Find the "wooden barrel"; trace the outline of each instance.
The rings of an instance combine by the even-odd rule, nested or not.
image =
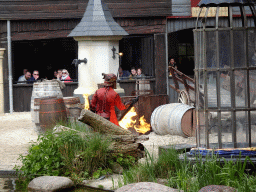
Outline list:
[[[40,127],[38,126],[39,122],[39,114],[40,100],[35,101],[35,99],[38,99],[46,97],[52,97],[63,98],[63,96],[58,82],[49,80],[47,81],[39,82],[35,82],[33,85],[33,89],[31,99],[31,114],[32,120],[36,125],[36,131],[40,131]]]
[[[39,112],[41,99],[39,98],[35,98],[34,101],[34,108],[33,106],[34,114],[33,112],[34,118],[34,122],[38,128],[40,126],[39,121]]]
[[[172,135],[177,135],[185,137],[191,136],[194,134],[193,131],[193,111],[194,107],[180,103],[170,103],[172,104],[168,104],[162,105],[156,108],[153,112],[151,116],[151,123],[152,129],[156,134],[163,135],[171,134]]]
[[[80,98],[78,97],[63,97],[64,102],[66,109],[67,113],[67,117],[69,117],[73,115],[70,113],[70,109],[73,108],[79,107],[78,106],[80,103]]]
[[[40,101],[39,120],[42,133],[53,128],[59,122],[63,122],[67,121],[67,116],[63,98],[51,97],[47,98],[41,98]]]

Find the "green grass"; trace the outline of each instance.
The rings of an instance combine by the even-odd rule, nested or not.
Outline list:
[[[82,180],[91,178],[96,171],[106,169],[108,166],[107,158],[108,154],[108,149],[111,142],[107,137],[98,133],[89,132],[87,128],[73,123],[71,127],[77,130],[83,130],[82,133],[72,130],[60,132],[56,135],[49,131],[44,134],[39,135],[37,142],[32,144],[29,149],[27,156],[20,155],[20,159],[22,162],[22,166],[15,168],[19,173],[19,178],[26,183],[32,180],[33,178],[46,175],[51,176],[65,176],[69,177],[77,184],[81,182]]]
[[[186,191],[191,192],[199,191],[202,187],[209,185],[222,185],[229,186],[235,188],[240,192],[256,191],[256,181],[255,172],[252,174],[246,174],[246,165],[247,161],[251,161],[248,156],[244,162],[242,162],[239,160],[235,162],[229,161],[224,160],[224,163],[221,163],[217,157],[213,155],[212,157],[206,157],[206,161],[204,161],[199,157],[196,162],[193,164],[186,160],[180,160],[178,152],[173,149],[171,149],[166,152],[161,154],[157,160],[150,156],[149,155],[145,162],[137,165],[129,169],[124,171],[123,176],[124,177],[123,181],[119,181],[119,187],[130,183],[139,182],[157,182],[159,178],[167,180],[166,186]]]
[[[186,158],[183,160],[179,159],[179,152],[172,148],[163,152],[158,158],[151,156],[146,150],[147,157],[143,163],[135,163],[135,159],[128,156],[126,157],[121,154],[113,155],[108,151],[112,141],[107,137],[98,133],[92,132],[89,127],[81,123],[69,122],[62,125],[72,128],[73,130],[61,132],[57,136],[51,132],[48,132],[39,136],[37,143],[33,143],[29,149],[29,153],[25,156],[21,155],[22,166],[15,168],[19,171],[20,181],[30,182],[35,177],[45,175],[66,176],[71,178],[78,185],[83,179],[97,178],[103,175],[111,174],[110,165],[116,162],[122,165],[124,169],[123,174],[123,179],[118,181],[118,187],[131,183],[142,182],[157,182],[161,179],[165,185],[174,188],[188,192],[193,192],[198,191],[203,187],[209,185],[223,185],[232,187],[236,189],[240,192],[256,192],[256,179],[254,170],[248,175],[246,171],[247,168],[246,163],[252,163],[248,156],[243,163],[239,159],[234,162],[225,160],[221,163],[217,156],[206,157],[203,162],[202,157],[198,157],[196,162],[192,164]]]

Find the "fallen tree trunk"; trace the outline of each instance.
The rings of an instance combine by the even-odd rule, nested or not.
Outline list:
[[[149,137],[145,135],[140,136],[128,135],[111,135],[112,144],[110,147],[110,152],[112,155],[117,154],[115,155],[122,154],[125,156],[127,156],[127,155],[135,157],[137,159],[145,157],[145,151],[144,146],[139,142],[145,141],[149,139]]]
[[[111,135],[110,137],[113,141],[117,142],[128,143],[126,144],[131,143],[139,143],[147,140],[150,138],[146,135],[137,136],[133,135]]]
[[[139,142],[142,142],[147,140],[150,138],[146,135],[137,136],[133,135],[109,135],[106,137],[110,138],[110,139],[112,143],[109,148],[109,154],[111,154],[111,156],[116,155],[122,154],[125,156],[130,155],[128,156],[133,156],[137,160],[141,158],[145,157],[145,151],[144,146]],[[63,126],[59,126],[61,125],[54,127],[54,133],[57,134],[63,131],[69,131],[71,130],[78,133],[84,138],[86,138],[88,134]]]
[[[130,131],[123,128],[114,124],[106,119],[88,110],[82,110],[80,117],[79,116],[78,120],[91,126],[94,131],[99,132],[104,134],[119,135],[130,135],[132,134]]]
[[[117,142],[113,142],[111,146],[110,147],[110,151],[111,155],[117,154],[115,155],[122,154],[125,156],[133,156],[137,160],[141,158],[145,157],[145,151],[144,146],[140,143],[132,143],[126,144]]]

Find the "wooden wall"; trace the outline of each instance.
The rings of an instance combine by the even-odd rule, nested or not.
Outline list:
[[[54,19],[59,18],[63,19],[68,18],[81,18],[83,15],[87,5],[88,0],[0,0],[0,15],[1,19],[21,20],[25,19]],[[106,3],[111,12],[113,17],[126,17],[161,16],[171,16],[171,0],[132,0],[101,0]]]
[[[31,107],[31,99],[33,88],[33,84],[17,84],[13,85],[13,108],[14,112],[19,112],[30,111]],[[65,88],[61,90],[63,95],[63,97],[68,97],[73,96],[73,94],[74,90],[78,87],[78,83],[74,82],[70,83],[66,83],[65,85],[67,86]]]
[[[86,9],[88,0],[0,0],[0,15],[1,19],[0,24],[0,47],[7,49],[7,19],[11,21],[11,31],[12,41],[33,40],[37,40],[59,38],[67,38],[68,35],[80,21]],[[143,34],[150,34],[165,33],[166,29],[166,16],[172,16],[172,0],[103,0],[101,1],[106,2],[112,15],[119,25],[125,29],[130,35]],[[5,58],[3,62],[4,84],[5,112],[9,112],[9,88],[8,73],[7,52],[6,50]],[[158,92],[166,94],[165,90]],[[21,62],[19,65],[23,65]]]
[[[155,34],[154,38],[155,46],[154,52],[155,56],[155,79],[156,81],[155,94],[167,94],[167,75],[166,56],[166,39],[165,34]]]
[[[80,19],[51,19],[47,20],[12,20],[11,25],[12,41],[29,40],[45,39],[58,38],[66,38],[70,33],[76,26],[80,21]],[[165,33],[166,27],[166,19],[163,17],[157,17],[153,18],[117,18],[116,20],[119,25],[131,35],[134,34],[148,34],[161,33]],[[0,21],[0,33],[6,36],[7,27],[6,29],[7,21]]]

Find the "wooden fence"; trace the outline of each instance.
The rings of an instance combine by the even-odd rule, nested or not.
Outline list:
[[[14,84],[13,87],[13,106],[14,112],[21,112],[30,111],[31,99],[33,87],[33,84]],[[78,83],[76,82],[73,82],[69,83],[65,83],[66,86],[63,90],[62,88],[63,97],[73,96],[73,94],[74,90],[78,87]]]

